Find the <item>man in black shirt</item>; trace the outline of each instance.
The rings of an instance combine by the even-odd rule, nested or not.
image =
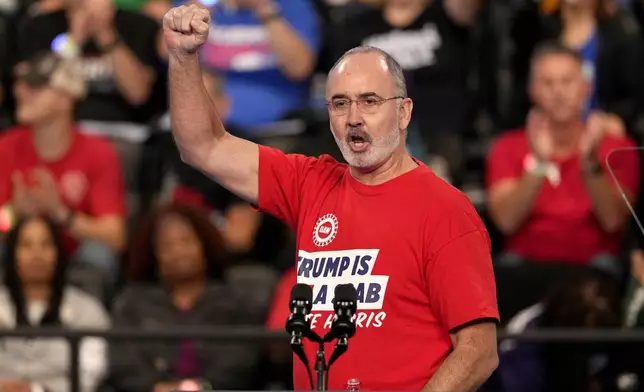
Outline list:
[[[65,0],[65,8],[57,11],[38,13],[25,19],[18,33],[17,51],[19,61],[32,57],[36,53],[48,50],[63,51],[67,54],[76,54],[82,57],[85,76],[88,84],[88,98],[78,106],[77,116],[79,119],[109,122],[125,122],[129,123],[142,121],[141,114],[138,108],[148,101],[156,76],[154,68],[157,61],[156,50],[160,32],[156,22],[140,14],[115,9],[110,0]]]

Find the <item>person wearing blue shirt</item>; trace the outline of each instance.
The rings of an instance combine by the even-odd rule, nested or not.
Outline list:
[[[225,79],[226,93],[232,102],[227,123],[238,128],[243,129],[251,135],[258,133],[258,127],[281,119],[306,105],[309,100],[310,75],[314,69],[321,44],[320,26],[315,7],[311,0],[200,0],[215,11],[209,40],[202,49],[201,58],[204,66],[219,73]]]
[[[586,43],[579,48],[579,52],[583,62],[584,73],[591,85],[591,92],[586,103],[584,114],[585,119],[594,109],[595,111],[598,107],[598,101],[596,83],[597,83],[596,74],[598,50],[598,35],[596,29],[590,36]]]

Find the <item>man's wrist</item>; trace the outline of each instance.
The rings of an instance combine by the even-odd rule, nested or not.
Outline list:
[[[581,156],[580,164],[582,171],[583,175],[594,176],[598,175],[603,172],[603,168],[600,160],[596,153],[591,153],[586,156]]]
[[[538,177],[547,177],[548,173],[551,163],[541,158],[534,154],[529,154],[524,161],[524,171],[529,174]]]

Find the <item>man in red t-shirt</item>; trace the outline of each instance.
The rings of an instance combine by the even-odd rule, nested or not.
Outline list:
[[[530,90],[535,106],[527,119],[526,128],[506,133],[497,140],[488,154],[487,183],[491,216],[505,237],[505,250],[529,260],[544,262],[563,262],[585,264],[600,256],[618,254],[622,238],[622,230],[629,215],[628,209],[607,169],[606,158],[630,201],[634,200],[639,184],[639,165],[637,151],[618,151],[611,153],[616,148],[633,147],[634,143],[611,124],[613,117],[597,112],[590,114],[586,122],[582,121],[584,105],[590,90],[583,73],[581,60],[574,51],[558,46],[546,45],[534,57]]]
[[[553,284],[591,265],[617,275],[621,273],[618,256],[622,240],[623,226],[630,213],[607,169],[606,159],[630,201],[634,200],[639,184],[638,152],[624,149],[635,145],[624,134],[614,116],[597,112],[591,113],[584,123],[582,114],[590,89],[584,77],[581,60],[576,52],[561,46],[549,44],[536,51],[532,63],[530,91],[535,106],[528,117],[525,129],[510,131],[499,138],[488,153],[487,172],[488,207],[493,220],[504,236],[504,252],[498,257],[496,269],[498,301],[504,320],[542,299]]]
[[[427,167],[406,152],[405,139],[412,109],[400,66],[387,54],[375,48],[358,48],[347,53],[330,72],[327,91],[332,132],[349,166],[326,156],[318,158],[290,155],[227,134],[203,87],[197,50],[207,40],[210,20],[208,11],[198,6],[173,8],[164,18],[164,33],[169,52],[171,110],[174,136],[185,159],[235,193],[288,223],[297,232],[297,282],[312,285],[314,296],[311,326],[321,336],[329,330],[333,316],[332,295],[337,284],[352,283],[358,291],[357,333],[349,342],[349,350],[331,367],[328,390],[344,389],[349,379],[359,379],[363,390],[472,391],[485,381],[497,365],[496,341],[497,305],[488,234],[467,197],[434,175]],[[294,369],[295,390],[311,388],[306,370],[298,360]],[[305,350],[313,363],[317,346],[307,342]]]
[[[53,53],[46,52],[16,67],[15,95],[17,102],[17,119],[22,125],[6,131],[0,136],[0,154],[2,161],[0,168],[0,204],[3,214],[3,230],[8,229],[13,222],[13,218],[36,213],[45,215],[65,228],[67,248],[81,261],[114,271],[117,252],[121,250],[125,240],[124,216],[125,212],[123,183],[116,153],[108,142],[98,137],[85,135],[75,129],[73,117],[75,102],[84,95],[84,82],[77,64],[73,61],[64,59]]]

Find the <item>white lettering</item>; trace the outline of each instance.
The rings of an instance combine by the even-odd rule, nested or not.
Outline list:
[[[442,44],[442,39],[435,24],[427,23],[421,30],[409,31],[394,30],[385,34],[377,35],[367,38],[363,43],[364,45],[376,47],[385,51],[395,58],[405,70],[412,70],[433,65],[436,61],[436,51]]]
[[[311,329],[315,329],[316,327],[317,322],[320,318],[323,315],[319,313],[310,315],[308,315],[313,317],[310,317],[311,327]]]
[[[379,328],[382,326],[383,322],[386,317],[386,312],[381,311],[379,312],[358,312],[354,317],[356,324],[356,328],[367,328],[371,327],[375,328]],[[326,330],[330,329],[335,318],[335,314],[328,314],[324,323],[321,327]],[[311,328],[314,329],[320,324],[317,324],[318,316],[322,316],[318,312],[315,316],[315,325],[312,321]]]
[[[266,30],[261,26],[223,26],[213,25],[210,29],[208,41],[213,44],[236,46],[239,45],[254,45],[263,44],[268,42],[268,36]]]

